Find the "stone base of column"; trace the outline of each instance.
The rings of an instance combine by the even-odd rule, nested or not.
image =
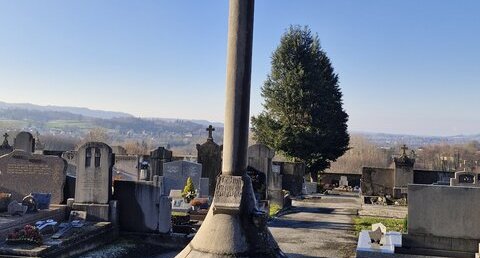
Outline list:
[[[240,177],[234,176],[222,176],[218,180],[213,203],[201,227],[191,242],[176,256],[177,258],[190,257],[287,257],[280,249],[269,230],[266,224],[268,218],[266,214],[257,210],[255,200],[251,179],[247,176]],[[243,182],[242,192],[235,195],[235,186],[230,184],[240,184]],[[239,198],[239,207],[235,205],[235,198]],[[225,189],[231,189],[230,193],[225,193]]]

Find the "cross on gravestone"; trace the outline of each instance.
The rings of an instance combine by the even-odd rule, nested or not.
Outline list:
[[[407,155],[406,152],[408,149],[408,148],[405,143],[401,148],[403,152],[402,155],[402,156],[406,156]]]
[[[6,133],[2,136],[4,137],[3,145],[5,146],[9,145],[8,141],[8,137],[9,137],[8,133]]]
[[[208,133],[208,138],[209,140],[213,140],[212,132],[215,131],[215,128],[211,125],[210,124],[208,128],[206,128],[206,132],[207,130],[209,134]]]

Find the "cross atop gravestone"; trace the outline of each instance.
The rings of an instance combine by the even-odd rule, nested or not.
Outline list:
[[[402,151],[402,156],[407,156],[406,151],[408,150],[408,146],[407,148],[406,144],[405,144],[401,147]]]
[[[9,146],[8,139],[9,136],[8,133],[6,133],[3,135],[4,139],[2,146]]]
[[[206,131],[208,131],[208,140],[213,140],[212,132],[215,131],[215,128],[211,125],[210,124],[208,128],[206,128]]]

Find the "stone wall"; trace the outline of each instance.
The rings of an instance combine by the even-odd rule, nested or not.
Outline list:
[[[480,242],[480,223],[477,221],[480,216],[480,206],[476,205],[480,197],[480,188],[451,186],[431,185],[419,185],[416,184],[408,186],[408,194],[409,198],[408,209],[408,235],[405,237],[407,246],[419,248],[424,248],[457,251],[473,252],[478,249],[478,242]]]

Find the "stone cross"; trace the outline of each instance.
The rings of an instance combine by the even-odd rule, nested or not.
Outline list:
[[[408,147],[404,144],[401,148],[403,152],[402,155],[403,156],[407,156],[406,152],[408,149]]]
[[[2,136],[4,137],[3,145],[5,146],[9,145],[8,142],[8,137],[9,137],[8,133],[6,133]]]
[[[211,125],[210,124],[208,128],[206,128],[206,131],[208,131],[208,140],[213,140],[212,132],[215,131],[215,128]]]

